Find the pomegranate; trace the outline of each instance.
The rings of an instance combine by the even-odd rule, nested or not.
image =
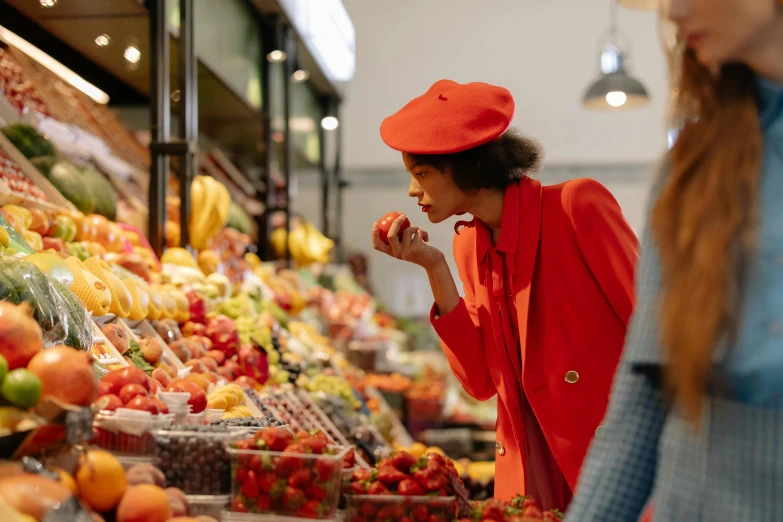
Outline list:
[[[206,324],[206,298],[198,292],[192,290],[186,293],[189,303],[190,321],[195,323]]]
[[[235,321],[224,315],[218,315],[208,320],[206,334],[211,340],[213,344],[213,349],[220,350],[228,357],[234,355],[239,345],[239,334]]]
[[[42,400],[49,396],[55,398],[65,403],[80,406],[90,406],[97,396],[98,390],[98,382],[93,371],[92,355],[67,346],[54,346],[38,353],[29,362],[26,368],[40,379],[42,386]]]
[[[243,374],[252,378],[260,384],[264,384],[269,379],[269,365],[267,355],[250,345],[242,345],[239,352],[239,363]]]
[[[42,350],[43,344],[42,330],[33,317],[32,309],[27,302],[23,302],[19,305],[7,302],[0,302],[0,354],[7,359],[9,370],[24,368],[33,357]]]

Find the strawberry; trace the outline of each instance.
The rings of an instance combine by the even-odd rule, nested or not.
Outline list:
[[[378,469],[378,480],[382,482],[388,486],[393,486],[401,481],[406,478],[406,475],[400,471],[390,465]]]
[[[256,501],[256,510],[262,512],[271,510],[273,506],[273,502],[272,498],[266,495],[260,495]]]
[[[255,454],[250,456],[247,466],[249,469],[257,473],[261,473],[263,470],[261,459],[261,456]]]
[[[258,431],[255,435],[255,440],[263,440],[266,446],[266,449],[270,451],[282,451],[294,441],[294,437],[287,429],[278,427],[270,427]]]
[[[408,472],[412,466],[416,464],[416,460],[410,453],[403,451],[397,451],[393,456],[391,462],[392,466],[398,470],[402,472]]]
[[[396,520],[400,518],[404,515],[404,509],[402,505],[395,503],[391,503],[380,508],[377,513],[376,518],[378,520],[382,520],[391,519]]]
[[[249,471],[246,479],[241,486],[241,493],[246,497],[253,500],[257,498],[260,494],[259,487],[256,477],[255,472]]]
[[[247,507],[245,503],[241,498],[238,497],[233,499],[232,506],[232,511],[235,512],[243,513],[247,513],[248,511]]]
[[[449,479],[442,469],[427,467],[428,468],[421,469],[415,472],[412,477],[418,484],[428,492],[434,492],[446,487],[449,483]]]
[[[238,449],[243,450],[254,449],[253,446],[253,440],[249,439],[243,439],[245,440],[240,440],[235,443],[235,447]]]
[[[552,510],[545,512],[543,516],[543,521],[558,521],[562,520],[564,516],[563,513],[556,509],[552,509]]]
[[[446,518],[442,515],[438,514],[433,514],[429,516],[428,522],[446,522]]]
[[[414,522],[414,521],[411,517],[405,516],[404,516],[399,519],[399,522]]]
[[[347,489],[347,493],[351,494],[360,495],[365,495],[367,492],[367,487],[364,482],[354,481],[349,485]]]
[[[275,481],[271,488],[270,493],[269,491],[270,496],[274,499],[281,499],[284,495],[288,489],[287,480],[283,478]]]
[[[405,478],[399,482],[397,490],[399,495],[408,496],[422,496],[426,494],[426,492],[417,482],[409,478]]]
[[[324,511],[323,507],[319,501],[315,500],[312,500],[307,502],[301,507],[296,511],[295,516],[302,518],[308,518],[312,519],[319,518]]]
[[[315,467],[315,471],[317,479],[321,482],[325,482],[337,474],[338,470],[335,462],[333,461],[319,459],[316,462]]]
[[[488,519],[500,521],[504,520],[504,515],[505,511],[504,506],[502,502],[496,499],[491,499],[485,503],[482,510],[480,515],[482,519]]]
[[[436,453],[428,453],[423,457],[426,461],[428,467],[446,467],[446,462],[445,458],[441,455]]]
[[[321,455],[319,454],[323,454],[327,446],[328,441],[321,438],[310,437],[304,441],[298,443],[306,449],[309,449],[311,453]]]
[[[294,434],[293,439],[298,443],[302,441],[310,438],[310,433],[300,430]]]
[[[236,482],[241,483],[245,482],[246,479],[248,475],[248,471],[246,468],[242,467],[238,469],[237,469],[235,474],[235,478]]]
[[[355,448],[351,447],[346,454],[343,459],[343,469],[350,469],[356,466],[355,453]]]
[[[305,492],[307,497],[313,500],[323,501],[328,495],[324,488],[313,482],[306,486]]]
[[[414,519],[418,522],[427,522],[430,515],[429,510],[427,506],[422,504],[418,504],[413,508],[412,512]]]
[[[367,494],[372,495],[387,495],[392,494],[390,490],[381,482],[376,481],[371,483],[367,491]]]
[[[296,510],[304,504],[306,500],[305,497],[304,492],[300,489],[293,488],[289,486],[286,489],[283,495],[283,504],[287,509],[292,510]]]
[[[373,502],[365,502],[360,504],[357,510],[359,516],[366,520],[375,518],[375,516],[378,510],[376,504]]]
[[[543,513],[539,507],[535,505],[529,505],[524,509],[522,514],[524,517],[528,517],[541,519],[543,517]]]
[[[273,472],[263,472],[257,475],[257,479],[260,491],[264,493],[270,493],[273,487],[278,479],[277,475]]]
[[[296,456],[281,456],[276,459],[275,471],[282,477],[288,477],[295,471],[303,467],[304,462],[302,457]],[[298,445],[295,444],[287,446],[282,453],[303,453],[300,449]]]
[[[311,474],[311,470],[307,468],[303,468],[295,471],[289,476],[288,481],[288,485],[295,488],[303,488],[310,482],[312,478]]]
[[[357,481],[366,481],[370,480],[372,474],[371,471],[364,469],[358,469],[353,472],[352,476],[352,480]]]

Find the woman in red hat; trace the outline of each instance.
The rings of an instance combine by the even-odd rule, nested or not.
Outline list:
[[[527,176],[537,168],[542,154],[538,144],[509,129],[514,113],[514,101],[508,90],[482,83],[460,84],[444,79],[383,122],[380,134],[387,145],[401,152],[411,179],[408,191],[434,224],[455,215],[470,214],[475,218],[456,231],[453,249],[465,297],[460,297],[443,253],[427,243],[427,232],[417,227],[408,227],[397,237],[406,216],[400,216],[388,230],[389,246],[380,241],[378,222],[372,228],[373,248],[417,265],[426,269],[435,299],[431,317],[453,372],[470,395],[481,401],[498,395],[495,493],[502,500],[522,493],[536,497],[545,509],[567,507],[591,438],[600,436],[602,419],[633,306],[633,271],[637,256],[637,240],[611,193],[596,181],[581,179],[547,187]]]

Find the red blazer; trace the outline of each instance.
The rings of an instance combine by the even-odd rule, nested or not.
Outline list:
[[[517,230],[516,273],[513,282],[522,364],[522,386],[553,454],[573,492],[590,440],[600,432],[599,425],[604,415],[615,369],[623,346],[627,324],[633,308],[633,274],[637,256],[637,240],[611,193],[595,180],[583,179],[545,187],[535,180],[525,178],[520,182]],[[496,335],[502,340],[503,332],[494,332],[489,313],[490,297],[479,267],[476,228],[461,228],[453,243],[454,254],[465,295],[456,309],[439,319],[434,306],[432,320],[453,372],[470,396],[482,401],[498,395],[495,496],[504,500],[525,493],[523,459],[520,448],[524,448],[524,426],[519,388],[505,348],[496,344]]]

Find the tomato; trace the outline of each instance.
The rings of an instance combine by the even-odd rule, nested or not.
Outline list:
[[[389,244],[388,237],[388,233],[395,219],[402,214],[398,212],[389,212],[381,218],[378,224],[379,226],[379,236],[382,242],[388,245]],[[402,240],[403,236],[403,231],[411,226],[410,220],[406,217],[399,230],[398,235],[399,240]]]
[[[191,413],[199,413],[205,410],[207,406],[207,396],[203,389],[193,382],[184,380],[174,380],[167,386],[165,391],[170,392],[186,392],[190,394],[190,398],[188,403],[191,407]]]
[[[129,384],[140,384],[147,392],[150,388],[149,379],[145,372],[134,366],[111,371],[100,382],[105,383],[101,391],[108,391],[111,393],[119,395],[120,390],[125,386]]]
[[[139,384],[128,384],[122,387],[118,395],[123,403],[127,403],[137,396],[148,396],[148,390]]]

